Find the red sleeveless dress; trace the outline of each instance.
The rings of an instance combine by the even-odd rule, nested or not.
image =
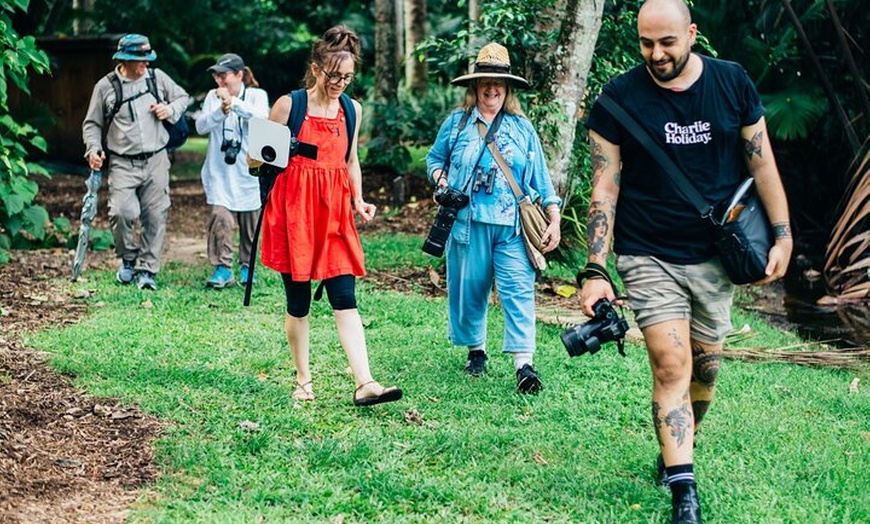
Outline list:
[[[365,274],[363,252],[354,220],[351,199],[351,184],[345,157],[349,139],[342,108],[335,118],[313,117],[307,114],[299,132],[298,141],[318,145],[317,161],[296,155],[292,157],[287,167],[277,178],[264,209],[261,258],[263,265],[282,273],[289,273],[293,281],[322,280],[342,275],[361,276]]]

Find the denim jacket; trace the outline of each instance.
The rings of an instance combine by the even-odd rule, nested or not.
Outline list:
[[[485,146],[477,126],[479,120],[489,128],[476,107],[472,111],[464,128],[460,131],[459,126],[464,110],[458,109],[451,113],[442,125],[435,142],[427,156],[427,176],[433,181],[433,172],[444,167],[447,162],[447,156],[451,155],[447,181],[451,187],[461,190],[470,197],[469,205],[460,210],[451,233],[452,238],[459,243],[468,244],[470,236],[470,224],[472,220],[493,224],[512,225],[518,235],[520,230],[516,199],[492,156]],[[561,206],[562,201],[556,193],[548,172],[540,140],[530,121],[525,117],[506,113],[495,136],[495,144],[508,165],[521,190],[534,201],[540,199],[544,208],[553,203]],[[476,166],[485,172],[494,169],[499,173],[491,196],[482,190],[474,191]],[[513,204],[505,208],[504,202]]]

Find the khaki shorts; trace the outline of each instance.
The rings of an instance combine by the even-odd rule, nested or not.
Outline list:
[[[703,263],[691,265],[672,264],[650,256],[639,256],[623,255],[617,257],[617,268],[626,288],[629,305],[635,316],[636,322],[641,329],[659,323],[672,320],[689,320],[691,339],[708,344],[718,344],[724,341],[726,336],[731,330],[730,310],[732,304],[733,286],[721,265],[717,256]]]

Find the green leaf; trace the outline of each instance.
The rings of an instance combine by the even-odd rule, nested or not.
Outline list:
[[[821,117],[825,114],[827,106],[826,99],[818,89],[801,86],[794,86],[785,90],[770,94],[763,95],[762,100],[766,110],[766,123],[772,135],[780,140],[790,140],[807,138]]]

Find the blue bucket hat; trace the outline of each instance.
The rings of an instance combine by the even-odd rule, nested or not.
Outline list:
[[[156,59],[156,53],[151,48],[149,39],[145,36],[137,34],[129,34],[122,37],[118,43],[117,51],[112,57],[113,60],[127,61],[152,61]]]

